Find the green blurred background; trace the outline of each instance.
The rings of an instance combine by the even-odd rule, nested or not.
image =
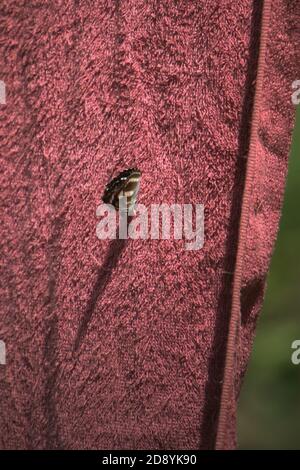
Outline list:
[[[258,326],[251,359],[242,390],[239,404],[238,423],[239,449],[300,449],[300,365],[293,365],[291,361],[291,343],[300,337],[300,178],[300,105],[296,112],[296,124],[294,129],[285,199],[280,228],[269,275],[265,300]]]

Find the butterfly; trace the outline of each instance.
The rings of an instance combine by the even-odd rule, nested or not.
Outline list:
[[[137,196],[139,189],[141,173],[137,168],[131,168],[121,172],[118,176],[114,178],[106,185],[102,199],[103,202],[107,204],[112,204],[118,211],[120,208],[120,198],[127,198],[122,200],[122,204],[125,200],[125,208],[126,212],[130,215],[134,215],[134,207],[136,202]]]

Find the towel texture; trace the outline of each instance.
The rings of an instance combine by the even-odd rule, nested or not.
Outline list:
[[[218,417],[239,222],[248,149],[262,10],[260,1],[148,1],[144,0],[112,1],[20,1],[2,0],[0,8],[0,79],[6,83],[6,104],[0,104],[0,145],[4,169],[1,179],[2,194],[1,255],[1,308],[0,339],[6,344],[6,365],[0,365],[0,447],[24,449],[204,449],[213,448]],[[291,85],[300,69],[295,45],[299,44],[299,2],[295,0],[273,0],[269,32],[263,101],[260,111],[259,140],[242,289],[242,325],[236,378],[239,389],[248,361],[281,210],[294,108],[291,102]],[[131,166],[143,171],[138,201],[149,207],[152,203],[202,203],[205,207],[205,243],[200,251],[185,251],[184,240],[97,240],[95,210],[110,177]],[[236,447],[235,412],[228,424],[228,448]]]

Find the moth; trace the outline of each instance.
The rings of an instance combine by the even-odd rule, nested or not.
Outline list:
[[[140,184],[141,171],[136,168],[131,168],[121,172],[118,176],[114,178],[106,185],[102,199],[103,202],[107,204],[112,204],[118,211],[120,208],[120,198],[124,198],[122,202],[123,205],[125,200],[125,209],[129,216],[134,214],[134,207],[136,202]]]

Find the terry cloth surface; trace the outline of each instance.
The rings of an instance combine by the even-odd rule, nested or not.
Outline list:
[[[0,79],[6,83],[6,105],[0,104],[1,155],[3,160],[1,246],[2,271],[0,340],[5,341],[7,364],[0,366],[0,446],[4,449],[82,449],[208,449],[215,445],[231,300],[232,283],[248,151],[262,12],[262,1],[123,1],[23,1],[1,0]],[[247,365],[281,210],[294,109],[291,100],[291,85],[299,72],[299,0],[272,0],[262,98],[259,114],[258,144],[241,292],[242,322],[235,375],[238,391]],[[201,203],[205,205],[205,242],[202,250],[186,251],[183,240],[153,240],[101,241],[97,239],[95,210],[110,177],[131,166],[143,171],[138,201],[149,207],[151,203]],[[235,402],[228,420],[227,449],[236,447]]]

